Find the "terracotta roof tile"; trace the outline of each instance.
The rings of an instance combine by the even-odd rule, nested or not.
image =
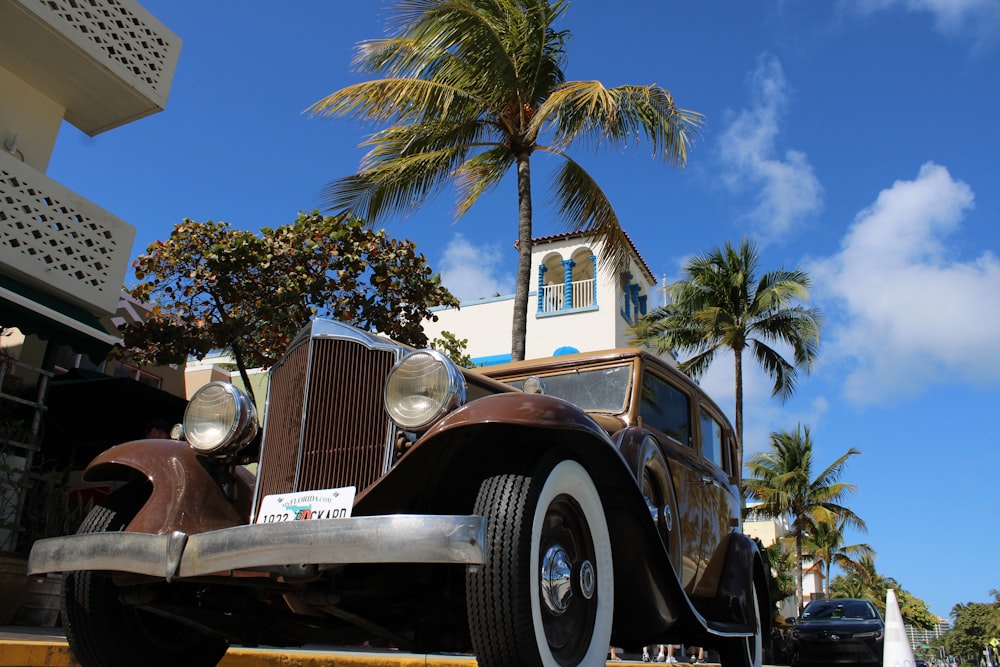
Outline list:
[[[593,236],[590,232],[577,231],[575,232],[567,232],[537,237],[533,237],[532,242],[534,243],[547,242],[580,238],[592,237]],[[655,275],[639,252],[633,241],[627,232],[623,229],[622,231],[635,255],[642,267],[648,275],[654,286],[658,282]]]

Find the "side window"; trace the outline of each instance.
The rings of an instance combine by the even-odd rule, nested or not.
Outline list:
[[[703,451],[703,456],[728,474],[728,468],[726,464],[726,456],[723,426],[707,412],[702,412],[700,417]]]
[[[644,426],[658,430],[685,445],[691,446],[690,409],[689,399],[687,395],[658,376],[646,372],[643,379],[640,415]]]

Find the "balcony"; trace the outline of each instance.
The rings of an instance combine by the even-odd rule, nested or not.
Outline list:
[[[595,305],[595,281],[591,279],[569,282],[571,299],[568,304],[565,299],[566,287],[563,283],[543,286],[539,306],[539,314],[549,314],[572,310],[588,309]]]
[[[35,288],[95,314],[113,314],[116,310],[135,235],[135,228],[4,152],[0,151],[0,268],[2,272]]]
[[[65,108],[65,120],[91,136],[165,109],[182,41],[133,0],[0,0],[0,65]]]

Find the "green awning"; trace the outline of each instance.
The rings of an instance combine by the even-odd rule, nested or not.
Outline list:
[[[78,353],[85,354],[95,363],[102,361],[119,338],[108,333],[96,316],[74,305],[0,274],[0,326],[16,327],[26,334],[33,334],[43,339],[70,346]]]

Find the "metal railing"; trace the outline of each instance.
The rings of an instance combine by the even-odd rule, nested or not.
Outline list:
[[[7,355],[5,351],[0,350],[0,401],[30,407],[32,416],[28,428],[18,433],[0,433],[0,551],[13,551],[17,546],[22,518],[24,513],[28,487],[28,473],[32,468],[45,407],[45,399],[48,381],[53,377],[53,373],[21,362]],[[14,367],[25,369],[37,375],[34,391],[34,400],[9,393],[7,389],[8,379]],[[6,420],[5,428],[16,422]]]

